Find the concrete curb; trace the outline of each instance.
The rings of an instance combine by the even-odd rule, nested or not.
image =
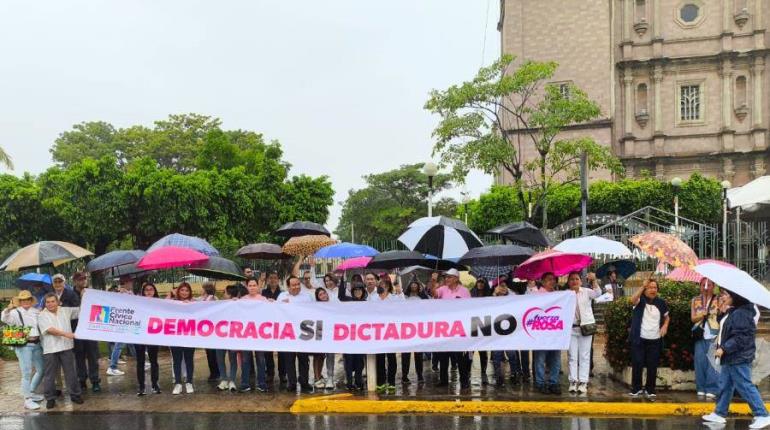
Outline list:
[[[409,400],[382,400],[356,399],[350,394],[337,395],[296,400],[290,409],[291,413],[338,414],[407,414],[411,413],[430,414],[514,414],[557,415],[616,416],[700,416],[713,412],[715,403],[663,403],[641,402],[585,402],[491,401],[431,401]],[[730,406],[730,412],[737,415],[750,415],[750,410],[747,404],[735,404]]]

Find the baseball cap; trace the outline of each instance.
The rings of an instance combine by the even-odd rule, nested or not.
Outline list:
[[[445,276],[451,276],[458,277],[459,279],[460,274],[458,270],[453,268],[451,269],[450,269],[445,272]]]
[[[60,273],[59,274],[55,274],[52,278],[52,280],[56,281],[57,280],[66,281],[66,279],[64,275]]]

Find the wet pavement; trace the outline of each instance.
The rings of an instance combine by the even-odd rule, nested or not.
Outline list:
[[[137,430],[175,429],[180,428],[188,430],[219,429],[237,430],[266,429],[281,430],[285,429],[336,430],[351,428],[362,430],[423,430],[429,428],[447,430],[511,430],[526,429],[549,430],[673,430],[709,429],[696,418],[638,419],[614,418],[561,418],[517,416],[408,415],[309,415],[233,413],[229,414],[167,413],[118,414],[114,413],[80,413],[76,414],[41,414],[0,416],[0,428],[4,430],[70,430],[119,428]],[[746,429],[750,420],[730,420],[724,429]]]
[[[170,354],[167,348],[161,348],[159,360],[162,394],[136,397],[135,360],[127,357],[127,363],[118,367],[127,373],[123,376],[109,376],[105,374],[108,362],[104,357],[100,362],[103,392],[96,394],[89,391],[85,394],[85,405],[74,405],[66,398],[59,401],[54,411],[102,412],[112,411],[179,412],[286,412],[300,396],[288,393],[276,385],[267,393],[239,393],[219,392],[216,388],[216,382],[207,382],[208,374],[205,351],[196,350],[195,377],[195,394],[171,395],[172,383]],[[511,385],[507,379],[505,386],[501,388],[481,383],[478,355],[475,357],[470,390],[461,392],[458,387],[456,371],[452,373],[450,388],[438,388],[434,386],[439,376],[431,370],[430,361],[424,361],[425,373],[425,384],[418,384],[413,365],[410,377],[412,384],[401,384],[400,359],[396,393],[382,396],[372,393],[357,393],[356,398],[381,399],[459,400],[546,401],[596,401],[645,402],[646,400],[628,398],[626,387],[610,378],[610,370],[601,355],[604,348],[600,337],[595,344],[595,367],[587,395],[578,396],[566,393],[566,376],[562,376],[564,394],[560,396],[544,395],[536,392],[531,384]],[[0,362],[0,413],[25,413],[19,391],[19,370],[16,361]],[[342,356],[338,354],[335,376],[337,388],[333,390],[323,390],[301,397],[318,396],[345,393]],[[691,402],[702,401],[691,392],[660,391],[657,402]],[[766,380],[761,387],[766,400],[770,400],[770,383]],[[488,369],[490,382],[494,383],[491,362]],[[566,353],[562,353],[563,368],[566,369]]]

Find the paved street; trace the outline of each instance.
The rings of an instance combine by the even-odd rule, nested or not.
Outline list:
[[[17,415],[0,417],[0,427],[4,430],[42,430],[46,429],[69,430],[81,430],[86,422],[89,429],[116,428],[143,430],[166,429],[226,429],[230,430],[255,429],[294,429],[331,430],[348,429],[369,430],[422,430],[429,429],[456,430],[509,430],[526,429],[549,430],[641,430],[676,430],[708,428],[702,425],[697,418],[636,419],[614,418],[605,419],[583,418],[561,418],[514,416],[391,415],[324,415],[256,414],[233,413],[209,414],[174,414],[152,413],[146,414],[83,413],[77,414],[34,414],[25,416]],[[729,422],[725,429],[746,429],[749,421],[744,419]]]

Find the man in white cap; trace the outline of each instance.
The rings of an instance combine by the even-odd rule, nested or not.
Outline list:
[[[468,352],[444,352],[439,354],[439,358],[440,380],[438,386],[444,387],[448,386],[450,357],[454,357],[455,361],[458,365],[461,389],[470,389],[470,377],[471,359]],[[459,280],[459,271],[455,269],[450,269],[444,273],[445,283],[434,292],[437,299],[467,299],[471,298],[469,290],[462,285]]]
[[[80,307],[80,299],[77,293],[73,289],[65,287],[66,277],[62,274],[55,274],[52,279],[53,283],[53,290],[57,297],[62,307]]]

